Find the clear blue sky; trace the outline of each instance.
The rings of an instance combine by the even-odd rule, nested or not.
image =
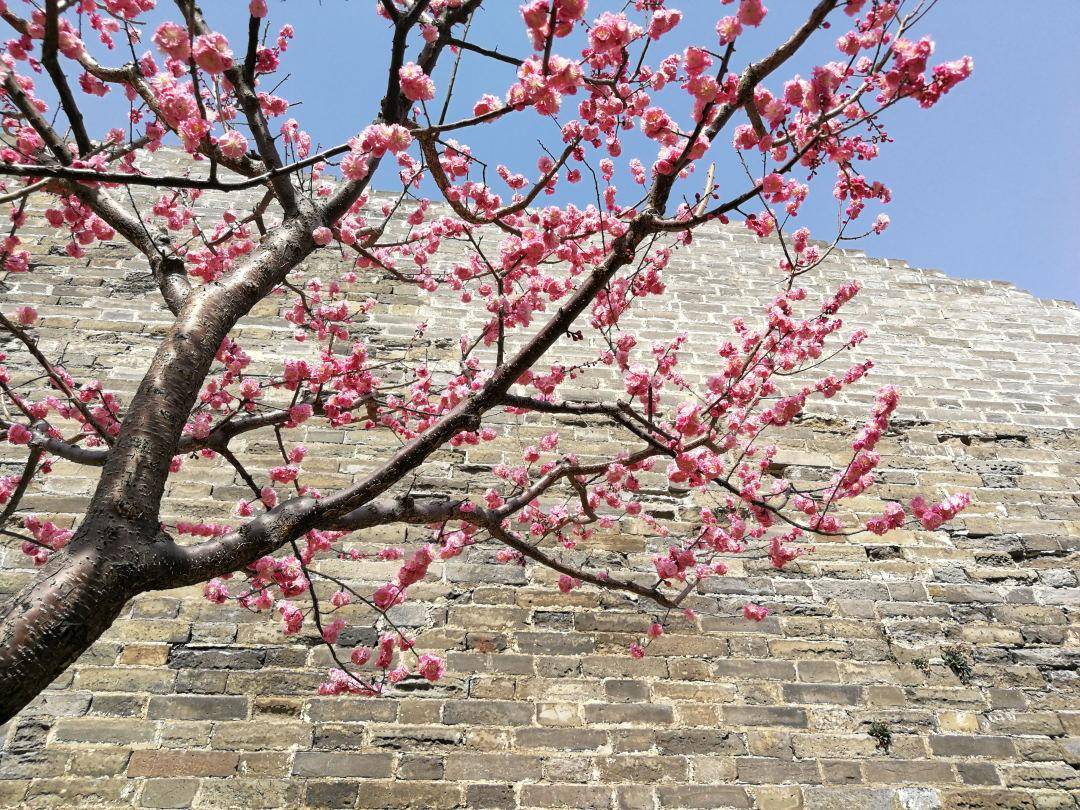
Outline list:
[[[1028,4],[1014,0],[941,0],[919,28],[939,43],[935,59],[952,59],[966,53],[975,58],[975,74],[928,112],[909,105],[891,110],[886,121],[896,143],[888,144],[870,172],[892,186],[895,200],[884,209],[893,219],[889,231],[857,245],[872,255],[895,257],[958,277],[1007,280],[1040,296],[1080,300],[1080,253],[1075,242],[1080,226],[1080,95],[1074,86],[1080,70],[1076,37],[1080,29],[1080,1],[1051,0],[1024,14]],[[321,145],[333,145],[353,135],[371,119],[384,88],[389,28],[373,12],[374,0],[271,0],[271,21],[295,25],[297,36],[282,66],[291,77],[280,93],[303,104],[292,113]],[[531,174],[537,154],[537,136],[556,147],[551,127],[517,118],[512,125],[488,127],[467,139],[478,156]],[[517,55],[526,55],[527,43],[517,13],[518,0],[489,0],[469,39]],[[513,68],[466,56],[455,109],[463,113],[483,91],[502,95],[513,79]],[[770,12],[762,31],[745,34],[738,54],[743,60],[757,56],[780,35],[786,36],[810,4],[801,0],[767,0]],[[685,0],[671,3],[687,12],[686,20],[663,42],[665,54],[693,40],[714,42],[711,23],[724,8],[716,0]],[[216,0],[201,3],[211,25],[226,33],[238,53],[242,51],[246,1]],[[827,239],[836,211],[827,188],[818,189],[798,219]],[[783,76],[838,55],[832,44],[846,17],[839,16],[834,29],[818,33],[816,43]],[[564,202],[588,192],[584,184],[562,188],[555,201]],[[170,2],[161,0],[151,20],[178,19]],[[720,165],[718,178],[739,184],[741,169]],[[436,80],[444,87],[448,58]],[[591,13],[612,5],[594,0]],[[107,125],[103,117],[90,116],[91,125]],[[733,151],[724,144],[719,157],[728,159]]]

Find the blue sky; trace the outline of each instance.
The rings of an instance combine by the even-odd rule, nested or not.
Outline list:
[[[1080,75],[1080,57],[1074,39],[1080,28],[1080,4],[1074,0],[1047,0],[1036,13],[1022,14],[1026,4],[1010,0],[940,0],[920,28],[939,43],[935,59],[952,59],[966,53],[975,58],[975,74],[928,112],[908,104],[890,111],[885,122],[894,140],[869,170],[892,187],[895,199],[883,209],[893,219],[889,230],[856,245],[872,255],[893,257],[959,277],[1006,280],[1039,296],[1080,300],[1080,259],[1073,241],[1080,218],[1080,96],[1068,80]],[[373,12],[374,0],[271,0],[271,22],[294,24],[297,34],[281,70],[291,75],[280,94],[303,103],[292,112],[324,147],[348,139],[371,120],[384,87],[389,30]],[[470,133],[467,140],[479,157],[532,174],[540,137],[552,149],[558,142],[550,123],[511,116],[512,122]],[[518,0],[487,0],[487,8],[470,33],[470,40],[517,55],[527,55],[527,42],[517,14]],[[765,26],[742,37],[736,61],[754,58],[793,29],[809,4],[800,0],[771,0]],[[459,75],[456,111],[464,113],[482,92],[502,95],[513,79],[513,69],[467,55]],[[714,0],[671,2],[688,13],[681,26],[663,41],[665,54],[695,40],[713,45],[712,22],[727,9]],[[238,54],[242,49],[247,3],[243,0],[217,0],[202,4],[210,24],[228,35]],[[814,193],[798,219],[820,237],[829,239],[837,211],[828,189],[823,186]],[[833,31],[823,31],[782,77],[837,56],[833,43],[845,19],[839,16]],[[554,201],[588,203],[585,183],[562,187]],[[720,163],[717,176],[722,184],[741,190],[741,168]],[[176,19],[172,4],[163,0],[151,20]],[[115,118],[90,114],[90,127],[115,125]],[[729,161],[734,152],[719,144],[718,160]],[[435,79],[444,88],[449,58]],[[592,2],[592,14],[612,4]],[[647,165],[653,152],[640,154]]]

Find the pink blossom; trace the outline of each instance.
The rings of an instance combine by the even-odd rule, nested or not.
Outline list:
[[[734,16],[727,16],[720,19],[716,26],[716,31],[720,45],[727,45],[734,41],[742,32],[742,23]]]
[[[271,480],[277,483],[290,483],[296,480],[299,471],[297,467],[291,464],[270,468],[269,475]]]
[[[311,417],[313,413],[313,407],[309,404],[293,405],[289,410],[290,421],[294,426],[301,424]]]
[[[23,305],[16,308],[16,319],[19,324],[23,326],[29,326],[35,323],[38,319],[38,312],[32,305]]]
[[[424,578],[431,563],[434,559],[434,553],[431,546],[423,546],[415,552],[405,564],[398,570],[397,579],[402,590]]]
[[[344,156],[341,163],[342,173],[347,179],[356,181],[364,179],[367,175],[369,171],[368,159],[364,155],[351,152]]]
[[[754,27],[759,26],[765,17],[767,10],[762,4],[762,0],[741,0],[737,15],[739,20],[742,24]]]
[[[763,620],[769,615],[770,611],[764,607],[753,603],[749,603],[743,606],[743,614],[746,619],[759,622]]]
[[[902,506],[897,503],[890,503],[886,505],[883,516],[873,518],[867,521],[866,526],[868,530],[878,535],[883,535],[892,529],[899,528],[903,523],[905,516],[905,512]]]
[[[282,617],[284,627],[283,631],[285,635],[293,635],[299,632],[302,628],[304,621],[304,614],[294,603],[283,600],[277,604],[278,610]]]
[[[333,239],[333,235],[330,229],[325,226],[318,226],[312,232],[312,238],[316,245],[323,246],[329,245]]]
[[[594,23],[589,32],[589,43],[592,50],[597,53],[620,50],[629,44],[633,38],[639,34],[641,29],[631,23],[623,13],[615,14],[605,11]]]
[[[341,632],[346,626],[345,620],[341,618],[337,618],[324,626],[321,633],[322,639],[329,644],[336,644]]]
[[[733,142],[735,147],[739,149],[750,149],[758,145],[759,140],[752,126],[748,124],[737,126],[734,132]]]
[[[410,62],[399,69],[399,75],[402,93],[411,101],[425,101],[433,99],[435,94],[435,85],[431,78],[414,62]]]
[[[372,601],[380,610],[385,611],[394,606],[404,602],[404,592],[397,584],[388,582],[376,589],[373,594]]]
[[[664,34],[675,28],[681,20],[682,16],[682,12],[675,9],[659,9],[654,12],[647,30],[648,36],[652,39],[658,39]]]
[[[558,582],[558,587],[561,592],[568,593],[581,584],[581,580],[564,574],[559,577]]]
[[[952,518],[971,503],[971,496],[967,493],[959,493],[948,497],[943,501],[936,504],[928,504],[923,497],[918,496],[911,501],[910,507],[913,514],[922,526],[929,531],[935,530]]]
[[[350,141],[350,147],[354,152],[369,153],[380,157],[388,151],[397,154],[408,148],[412,141],[412,135],[401,125],[373,124],[365,128],[358,137]]]
[[[221,579],[211,579],[204,587],[203,593],[205,598],[211,602],[218,604],[222,604],[227,601],[230,594],[226,585]]]
[[[7,431],[7,438],[8,442],[14,445],[28,445],[32,439],[32,433],[26,426],[19,423],[12,423]]]
[[[79,84],[83,91],[88,94],[100,97],[105,96],[109,91],[109,87],[104,82],[88,73],[84,72],[79,77]]]
[[[484,94],[475,104],[473,110],[474,115],[483,115],[501,108],[502,104],[501,100],[496,96],[489,94]]]
[[[424,654],[420,656],[417,667],[417,672],[428,681],[435,682],[441,679],[445,673],[446,667],[444,660],[437,656],[430,654]]]
[[[639,659],[644,658],[646,653],[645,648],[640,644],[636,642],[630,643],[629,651],[632,658]]]
[[[153,43],[171,58],[179,60],[186,60],[190,54],[190,43],[187,29],[174,22],[167,22],[160,25],[155,31],[152,38]]]
[[[252,17],[261,18],[267,16],[268,10],[266,0],[250,0],[249,5],[249,13]]]
[[[196,64],[204,70],[212,74],[219,74],[232,67],[232,52],[229,47],[228,41],[224,35],[217,31],[197,36],[193,43],[193,53]]]
[[[219,138],[217,142],[222,154],[229,158],[236,159],[242,158],[248,152],[248,142],[245,136],[235,129],[231,129]]]

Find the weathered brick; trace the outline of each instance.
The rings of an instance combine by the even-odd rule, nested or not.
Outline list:
[[[683,785],[685,786],[663,787],[656,788],[661,808],[748,808],[752,806],[750,798],[745,788],[736,786],[712,785]]]
[[[329,782],[308,782],[305,789],[305,804],[315,807],[344,808],[352,808],[356,803],[359,787],[356,783],[339,781]]]
[[[736,764],[739,781],[751,784],[818,784],[821,780],[819,771],[816,761],[796,762],[763,757],[740,757],[736,759]]]
[[[534,808],[569,808],[573,810],[609,810],[611,803],[612,790],[608,787],[576,785],[524,785],[521,790],[521,807]]]
[[[381,753],[347,753],[341,752],[325,753],[300,751],[295,754],[292,767],[292,774],[299,777],[344,778],[360,777],[365,778],[388,778],[391,774],[393,762],[391,754]]]
[[[522,728],[514,732],[515,747],[521,749],[551,749],[573,751],[595,751],[608,744],[609,740],[607,732],[591,729],[527,728]]]
[[[951,784],[956,783],[956,775],[951,765],[947,762],[918,760],[877,760],[863,764],[862,768],[865,781],[872,784],[899,784],[910,783],[927,785],[944,783]]]
[[[155,725],[151,722],[126,719],[72,718],[64,718],[57,721],[52,739],[59,743],[89,743],[98,744],[102,743],[135,745],[152,743],[155,736]]]
[[[300,723],[282,723],[248,722],[224,722],[217,724],[213,732],[212,743],[214,748],[226,750],[282,750],[296,747],[305,748],[310,747],[313,733],[311,726]]]
[[[985,735],[973,736],[951,735],[930,735],[930,746],[933,753],[938,756],[953,757],[988,757],[996,759],[1009,759],[1016,757],[1016,750],[1013,741],[1007,737]]]
[[[462,786],[446,783],[417,782],[413,783],[397,781],[372,781],[363,783],[363,789],[359,791],[356,806],[360,808],[377,808],[381,810],[429,810],[429,808],[454,808],[462,806],[463,790]]]
[[[376,729],[371,732],[372,745],[382,748],[397,749],[423,749],[434,747],[454,746],[460,744],[465,734],[460,729],[435,726],[394,726]]]
[[[746,742],[743,735],[733,732],[708,729],[680,729],[660,733],[656,739],[657,747],[662,754],[741,754],[746,752]]]
[[[516,754],[470,753],[451,753],[445,759],[445,778],[451,781],[495,781],[502,780],[515,782],[527,780],[536,780],[541,777],[543,761],[542,757]]]
[[[676,781],[685,781],[687,770],[687,760],[682,757],[660,757],[644,755],[601,758],[598,762],[600,777],[605,784],[611,783],[632,782],[651,784]]]
[[[285,804],[289,785],[287,781],[263,779],[234,778],[226,780],[208,780],[201,785],[195,807],[217,808],[222,807],[273,808]]]
[[[156,808],[187,808],[191,807],[199,786],[199,780],[193,779],[175,778],[177,779],[149,779],[143,785],[139,795],[138,803],[139,807]]]
[[[127,767],[127,774],[132,777],[221,777],[228,776],[236,772],[239,756],[225,752],[162,750],[140,750],[133,753]]]
[[[479,810],[501,810],[515,807],[514,786],[509,784],[469,784],[466,788],[466,801],[465,806]]]
[[[454,700],[446,703],[443,709],[443,722],[450,725],[460,724],[501,725],[524,725],[532,722],[534,713],[531,704],[511,701],[477,700]]]
[[[620,703],[618,704],[587,704],[584,708],[585,719],[587,723],[608,724],[661,725],[669,725],[674,722],[674,711],[672,706],[646,703],[640,704]]]
[[[725,721],[737,726],[783,726],[799,728],[806,728],[808,723],[805,711],[801,709],[782,706],[726,706],[721,709]]]
[[[820,704],[855,705],[862,699],[863,691],[861,687],[853,685],[795,683],[797,684],[784,684],[783,693],[785,699],[793,703]]]
[[[154,697],[149,701],[147,717],[154,718],[193,720],[215,720],[246,719],[248,712],[248,699],[240,696],[231,697],[223,696],[200,696],[196,695],[178,696]]]

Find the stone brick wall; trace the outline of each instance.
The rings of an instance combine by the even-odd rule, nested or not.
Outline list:
[[[546,572],[494,565],[493,548],[478,549],[436,570],[396,619],[420,631],[420,646],[448,655],[449,677],[435,687],[409,681],[386,698],[319,698],[313,690],[326,671],[326,654],[308,638],[284,638],[273,620],[205,602],[195,589],[144,595],[45,695],[0,731],[0,804],[12,806],[475,808],[1067,808],[1080,798],[1080,708],[1077,555],[1080,542],[1080,310],[1065,302],[1039,300],[1007,284],[961,280],[849,252],[830,260],[809,286],[818,296],[847,276],[860,278],[867,288],[846,314],[850,328],[868,327],[877,370],[848,403],[821,404],[785,434],[781,463],[807,481],[843,460],[852,425],[880,383],[899,383],[906,392],[897,426],[883,442],[885,494],[903,497],[968,489],[976,504],[948,529],[817,543],[816,551],[777,573],[759,552],[732,559],[730,575],[709,582],[695,598],[700,619],[678,623],[638,662],[624,652],[648,619],[627,599],[587,588],[562,596]],[[167,320],[143,265],[121,244],[103,246],[79,262],[61,255],[47,229],[41,228],[37,271],[5,279],[4,306],[33,302],[42,314],[41,341],[74,370],[90,369],[120,391],[132,391]],[[716,339],[733,315],[752,316],[775,291],[775,250],[735,227],[706,231],[671,264],[668,295],[637,315],[649,339],[680,328],[692,334],[686,376],[709,374]],[[460,331],[460,313],[447,301],[437,305],[394,283],[374,280],[358,285],[357,296],[379,299],[368,337],[387,352],[404,343],[421,312],[430,322],[435,357]],[[167,517],[223,519],[244,491],[227,467],[192,462],[170,488]],[[311,429],[310,484],[327,489],[351,480],[391,446],[386,439]],[[531,422],[500,445],[443,453],[423,468],[420,483],[430,489],[464,489],[468,479],[545,429]],[[94,484],[85,470],[61,463],[25,506],[71,524]],[[263,368],[301,351],[270,301],[243,322],[238,335]],[[601,539],[592,559],[645,567],[657,542],[641,526]],[[570,427],[576,449],[585,455],[612,449],[617,438],[585,422]],[[16,548],[0,557],[0,592],[13,592],[32,574]],[[360,584],[385,581],[387,564],[327,562],[327,569]],[[681,520],[692,504],[657,488],[654,510]],[[760,625],[730,617],[748,597],[775,611]],[[272,439],[250,438],[245,450],[257,466],[274,464]],[[595,396],[614,390],[611,378],[584,378],[579,393]],[[401,535],[388,528],[356,539],[362,549]],[[19,452],[0,446],[4,471],[14,470]],[[869,513],[880,505],[868,500],[851,506]]]

